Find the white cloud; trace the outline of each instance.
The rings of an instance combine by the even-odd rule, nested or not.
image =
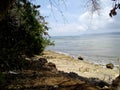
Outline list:
[[[118,11],[118,15],[112,18],[109,15],[110,9],[112,8],[111,6],[111,2],[108,2],[108,0],[101,0],[102,5],[101,5],[102,7],[98,16],[98,13],[94,13],[93,16],[90,11],[86,11],[85,13],[85,11],[81,14],[79,10],[79,8],[77,13],[69,13],[73,11],[67,12],[63,12],[68,21],[68,23],[63,24],[63,22],[61,22],[61,17],[60,17],[57,15],[56,14],[58,21],[59,22],[49,22],[52,29],[49,31],[50,35],[54,36],[56,35],[60,36],[67,35],[79,35],[85,33],[93,33],[110,32],[115,32],[119,31],[120,25],[120,16]]]
[[[83,26],[78,25],[80,24],[72,23],[67,24],[69,23],[65,24],[57,24],[53,23],[55,24],[49,25],[52,26],[52,29],[49,31],[50,35],[54,36],[57,35],[62,36],[69,35],[67,36],[72,35],[78,35],[82,34],[82,32],[86,30]]]
[[[80,25],[85,26],[86,26],[87,29],[93,31],[94,29],[94,32],[110,29],[108,26],[115,22],[117,23],[116,20],[115,21],[113,17],[112,19],[109,15],[109,7],[104,8],[106,9],[101,10],[100,15],[99,15],[96,13],[95,12],[92,16],[91,13],[88,11],[83,14],[79,16],[79,21]]]

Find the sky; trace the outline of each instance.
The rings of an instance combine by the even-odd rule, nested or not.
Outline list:
[[[119,27],[120,29],[120,13],[118,9],[117,15],[111,18],[109,15],[109,13],[113,6],[113,4],[112,0],[100,0],[100,8],[101,8],[98,12],[94,12],[93,15],[91,11],[91,6],[89,0],[50,0],[52,1],[52,5],[50,1],[48,0],[34,0],[32,1],[34,4],[41,5],[40,9],[39,10],[42,16],[48,16],[44,19],[48,22],[48,25],[50,28],[49,32],[50,36],[71,36],[87,34],[102,33],[116,32],[120,32]]]

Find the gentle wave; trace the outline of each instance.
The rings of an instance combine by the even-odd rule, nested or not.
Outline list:
[[[112,35],[102,35],[80,36],[71,36],[73,37],[69,36],[53,37],[52,40],[55,41],[55,46],[51,46],[47,47],[47,50],[51,50],[56,51],[59,53],[61,53],[67,55],[71,55],[73,57],[78,58],[76,57],[81,56],[90,62],[101,64],[106,65],[104,64],[111,63],[112,63],[117,66],[118,65],[118,61],[117,60],[120,56],[120,37],[119,33],[117,36],[116,34],[114,35],[110,34]]]

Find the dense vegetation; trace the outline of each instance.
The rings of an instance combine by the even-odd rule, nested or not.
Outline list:
[[[7,70],[15,69],[20,69],[23,63],[26,56],[33,56],[34,54],[38,54],[42,52],[45,48],[47,45],[51,44],[50,39],[49,41],[49,36],[47,32],[48,29],[47,24],[44,19],[44,17],[40,15],[39,11],[37,9],[41,6],[37,5],[34,5],[30,2],[27,0],[16,0],[16,1],[10,8],[5,15],[5,16],[0,22],[0,69],[3,70],[9,69]]]
[[[24,59],[23,55],[24,56],[32,56],[32,55],[41,53],[45,48],[45,47],[51,43],[49,39],[49,37],[48,33],[46,32],[48,29],[47,24],[45,21],[43,16],[41,16],[37,9],[41,6],[37,5],[33,5],[29,0],[1,0],[0,5],[0,44],[0,68],[3,70],[2,68],[6,68],[5,67],[9,69],[18,66],[20,66],[22,62],[23,61],[19,61]],[[119,2],[116,1],[118,0],[111,0],[114,2],[114,6],[109,15],[112,17],[113,16],[117,14],[116,9],[120,8],[120,6]],[[98,10],[100,8],[99,5],[99,0],[90,0],[93,8],[91,9],[94,11]],[[55,0],[49,0],[50,4],[53,4],[51,3]],[[16,65],[15,62],[18,62],[19,65]],[[48,36],[46,36],[47,34]]]

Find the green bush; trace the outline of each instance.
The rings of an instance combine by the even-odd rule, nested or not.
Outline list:
[[[48,30],[47,24],[45,21],[43,16],[41,16],[37,9],[41,6],[34,5],[27,0],[15,0],[19,2],[17,2],[12,6],[11,7],[4,19],[1,21],[0,22],[0,66],[1,70],[8,69],[13,69],[17,68],[21,66],[21,62],[25,59],[21,56],[25,55],[28,56],[33,56],[34,54],[38,54],[42,52],[45,48],[46,46],[51,44],[51,42],[49,38],[49,36],[45,36],[48,34],[46,34]]]
[[[1,84],[4,80],[3,74],[0,72],[0,82]]]

